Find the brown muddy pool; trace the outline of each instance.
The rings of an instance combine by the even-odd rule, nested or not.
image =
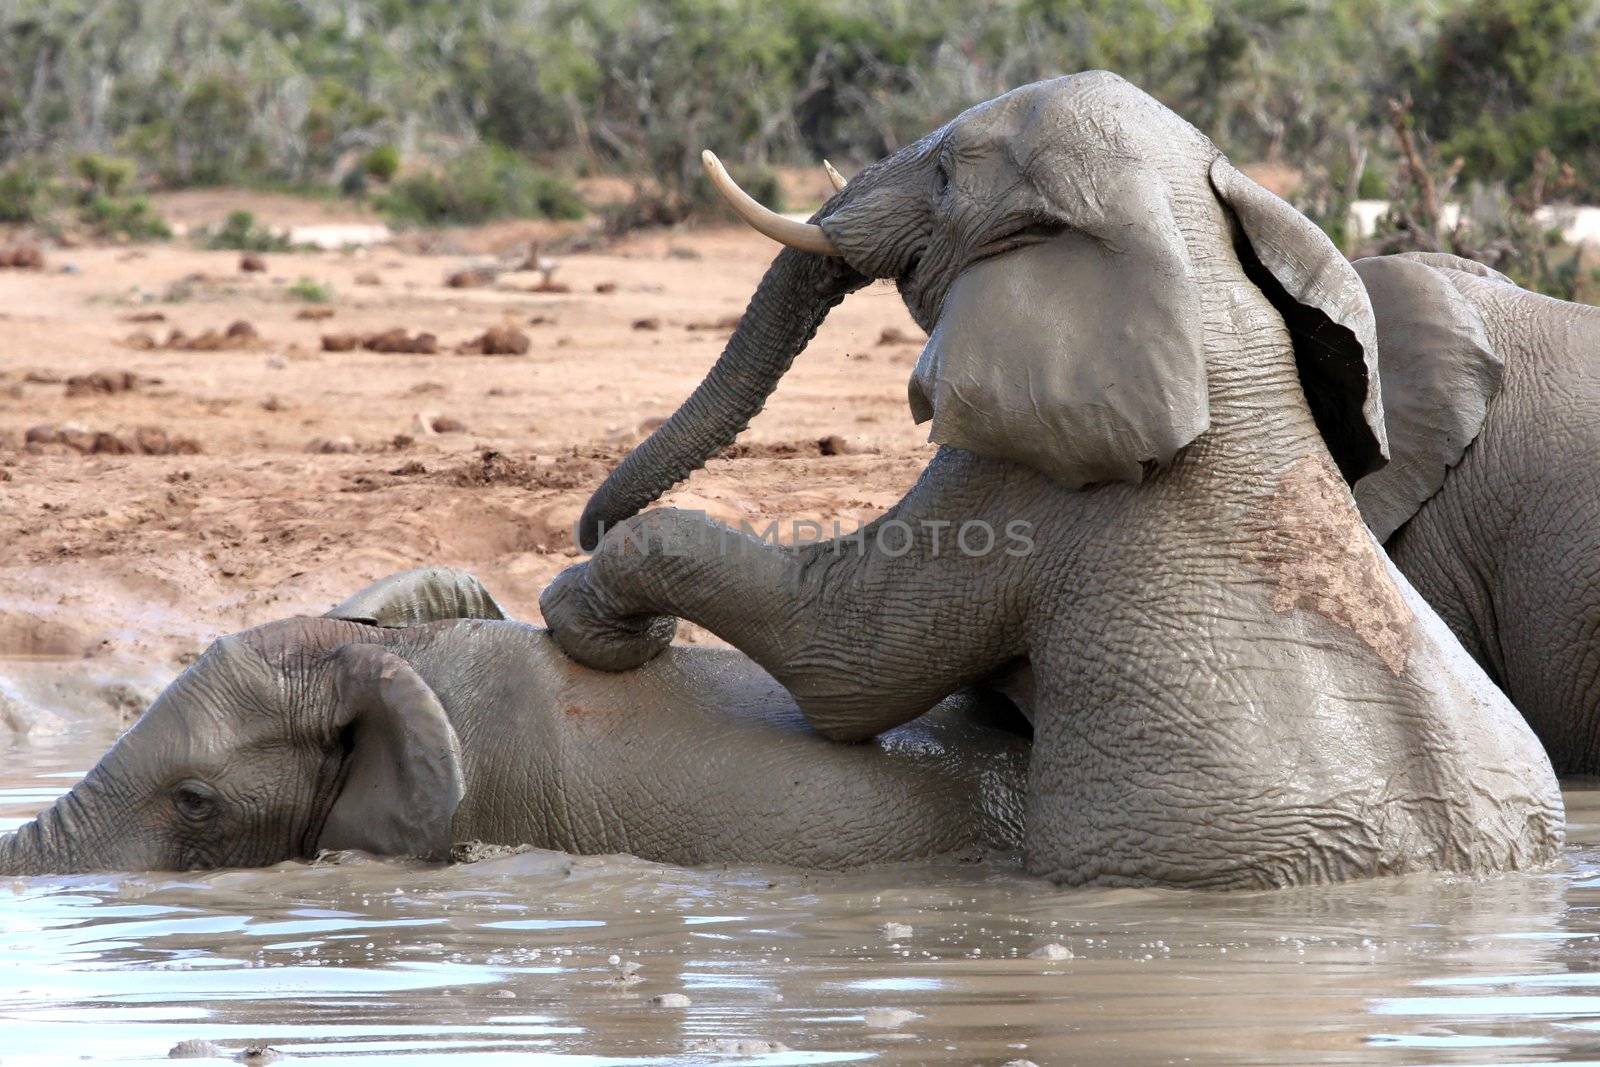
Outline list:
[[[1205,895],[1152,891],[1062,891],[1009,870],[954,864],[823,875],[780,869],[683,870],[631,860],[534,853],[449,868],[360,861],[184,875],[143,874],[0,881],[0,1066],[163,1061],[181,1041],[214,1055],[189,1062],[237,1062],[247,1049],[270,1045],[283,1062],[388,1064],[903,1063],[1375,1063],[1600,1062],[1600,793],[1571,791],[1567,862],[1545,873],[1477,880],[1433,876],[1282,893]],[[11,829],[72,785],[111,740],[92,734],[0,749],[0,828]],[[1034,958],[1045,945],[1065,946],[1071,958]]]

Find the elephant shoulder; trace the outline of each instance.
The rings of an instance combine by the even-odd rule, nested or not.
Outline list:
[[[1448,472],[1459,463],[1483,427],[1489,405],[1501,387],[1504,364],[1476,307],[1454,282],[1450,272],[1481,266],[1453,256],[1403,256],[1369,257],[1354,264],[1371,301],[1376,322],[1381,392],[1391,456],[1389,464],[1357,481],[1353,491],[1363,517],[1380,540],[1386,540],[1443,486]]]

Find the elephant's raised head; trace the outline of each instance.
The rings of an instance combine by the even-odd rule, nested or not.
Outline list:
[[[1210,425],[1209,375],[1219,345],[1245,352],[1259,340],[1233,331],[1232,304],[1242,286],[1266,296],[1287,325],[1308,403],[1332,455],[1349,481],[1381,465],[1386,457],[1371,309],[1359,279],[1331,242],[1306,218],[1231,166],[1204,135],[1148,95],[1111,73],[1090,72],[1028,85],[972,109],[849,180],[807,225],[769,214],[733,188],[712,158],[707,167],[747,221],[788,246],[766,276],[718,364],[686,404],[619,466],[590,502],[578,530],[585,547],[695,469],[746,425],[832,305],[871,278],[892,278],[929,340],[910,382],[910,409],[937,442],[1027,464],[1074,488],[1107,480],[1135,481],[1169,460]]]
[[[442,858],[451,845],[451,821],[464,790],[458,739],[439,699],[400,653],[401,632],[341,618],[343,605],[326,618],[291,618],[217,640],[167,688],[79,784],[36,819],[0,841],[0,874],[63,873],[102,870],[172,870],[261,865],[314,855],[322,849],[361,849],[379,854]],[[451,603],[442,617],[500,617],[486,592],[458,604],[448,589],[462,589],[451,572],[431,572],[431,578],[386,581],[351,599],[365,617],[397,614],[416,622],[418,602]]]

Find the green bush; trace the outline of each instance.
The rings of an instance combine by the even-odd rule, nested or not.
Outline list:
[[[0,170],[0,222],[22,224],[42,224],[47,221],[59,195],[59,188],[49,169],[39,160],[22,160]]]
[[[257,225],[251,212],[241,210],[230,213],[222,226],[210,234],[205,244],[209,249],[265,252],[270,251],[281,251],[288,248],[287,238]]]
[[[400,152],[392,143],[375,147],[367,152],[361,160],[360,169],[363,174],[372,179],[386,183],[393,180],[398,171],[400,163]]]
[[[480,223],[508,217],[571,219],[583,218],[584,208],[571,184],[539,168],[521,156],[495,144],[469,149],[438,169],[399,179],[376,202],[379,209],[395,223],[431,226]]]
[[[134,240],[158,240],[170,238],[172,234],[170,227],[144,196],[117,197],[103,194],[95,194],[80,207],[79,218],[101,236],[119,236]]]
[[[334,294],[331,286],[308,277],[302,276],[295,281],[287,290],[288,295],[293,298],[311,303],[327,303],[332,301]]]

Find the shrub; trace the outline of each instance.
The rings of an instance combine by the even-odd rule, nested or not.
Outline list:
[[[252,213],[243,210],[230,213],[222,226],[210,234],[206,242],[207,248],[260,252],[285,250],[288,246],[287,238],[264,227],[258,227]]]
[[[41,224],[47,221],[59,193],[59,188],[49,170],[40,160],[22,160],[0,170],[0,223]]]
[[[303,276],[298,279],[288,288],[287,292],[290,297],[311,303],[329,303],[333,298],[333,291],[331,286],[308,277]]]
[[[571,184],[537,167],[523,157],[500,146],[485,145],[464,152],[435,171],[422,172],[396,181],[388,192],[379,197],[376,204],[394,223],[428,225],[474,224],[506,217],[574,219],[583,217],[583,206]]]
[[[158,240],[172,237],[171,228],[144,196],[117,197],[97,193],[80,207],[79,218],[100,236],[119,236],[134,240]]]
[[[373,148],[364,155],[361,161],[360,168],[363,174],[374,180],[387,183],[393,180],[398,171],[400,163],[400,152],[394,145],[384,144]]]

